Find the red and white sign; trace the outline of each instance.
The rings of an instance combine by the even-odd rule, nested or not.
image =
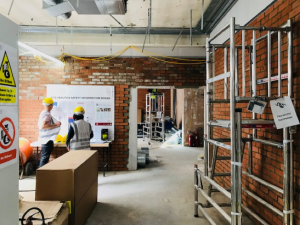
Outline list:
[[[17,150],[16,149],[0,154],[0,164],[6,163],[7,162],[16,158],[16,154]]]
[[[0,147],[4,149],[8,149],[13,144],[15,137],[15,127],[13,122],[10,118],[6,117],[0,121]]]
[[[18,133],[17,135],[18,127],[18,115],[17,110],[18,110],[16,106],[8,106],[10,107],[5,106],[7,107],[2,107],[0,111],[0,169],[12,164],[16,163],[18,158],[17,156],[18,154]]]
[[[257,84],[261,84],[266,83],[268,82],[268,78],[265,78],[257,80]],[[278,81],[278,77],[280,77],[278,75],[276,76],[271,77],[271,82],[274,81]],[[288,74],[286,73],[287,74],[282,74],[281,77],[282,81],[284,79],[286,79],[288,78]]]

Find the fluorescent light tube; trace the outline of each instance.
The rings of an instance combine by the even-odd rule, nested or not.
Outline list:
[[[21,42],[18,42],[18,44],[19,46],[24,48],[30,51],[35,54],[39,55],[50,60],[51,61],[56,63],[60,65],[62,64],[62,61],[59,60],[42,52],[32,47]]]

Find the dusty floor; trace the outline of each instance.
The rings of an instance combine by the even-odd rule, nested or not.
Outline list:
[[[98,202],[92,214],[86,224],[89,225],[157,225],[193,225],[199,224],[204,225],[209,224],[199,211],[200,218],[194,218],[194,212],[193,169],[194,163],[201,164],[203,163],[197,160],[198,156],[204,153],[201,148],[192,148],[179,146],[170,148],[159,148],[159,146],[150,146],[150,157],[152,162],[144,169],[140,169],[136,171],[120,172],[108,172],[106,177],[102,177],[102,173],[99,173],[98,182]],[[20,181],[20,190],[34,190],[35,184],[35,180],[33,176]],[[212,208],[207,211],[213,218],[218,225],[224,224],[228,224],[217,211]],[[224,202],[229,201],[219,193],[214,193],[214,199],[218,202]],[[243,225],[253,224],[247,218],[243,218]],[[230,214],[230,207],[225,210]],[[30,195],[31,191],[25,194]]]

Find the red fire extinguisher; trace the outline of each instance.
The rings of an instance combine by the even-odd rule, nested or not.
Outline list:
[[[199,147],[199,135],[197,130],[195,130],[194,134],[195,136],[194,147]]]
[[[190,132],[188,137],[188,141],[189,147],[193,147],[194,145],[194,139],[195,137],[193,133],[191,132]]]

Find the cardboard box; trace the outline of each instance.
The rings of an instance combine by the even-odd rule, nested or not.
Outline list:
[[[25,212],[29,209],[33,207],[35,207],[40,208],[44,215],[44,218],[48,218],[45,221],[46,225],[68,225],[69,211],[69,209],[67,203],[63,203],[55,201],[56,202],[43,201],[45,202],[37,201],[25,201],[21,200],[19,203],[19,218],[21,219]],[[42,222],[38,220],[33,220],[33,225],[40,225]],[[36,210],[31,210],[26,216],[26,218],[36,212],[38,211]],[[33,218],[42,219],[41,214],[36,214]],[[21,221],[18,223],[21,225]]]
[[[75,150],[67,153],[37,170],[36,175],[36,200],[43,201],[71,201],[71,214],[69,220],[69,225],[84,225],[97,202],[98,172],[98,152],[91,150]]]

